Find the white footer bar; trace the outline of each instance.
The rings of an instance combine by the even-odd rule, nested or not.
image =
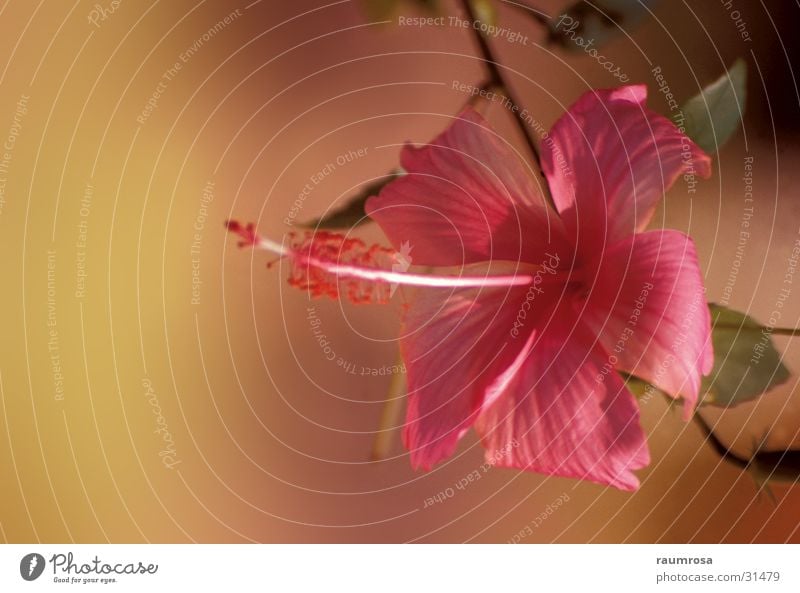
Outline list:
[[[195,586],[201,591],[341,591],[349,593],[433,592],[568,591],[644,591],[800,591],[800,545],[789,545],[333,545],[10,545],[0,546],[0,591],[186,591]]]

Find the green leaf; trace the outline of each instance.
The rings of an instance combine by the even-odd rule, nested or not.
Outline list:
[[[632,28],[644,20],[658,0],[595,0],[590,3],[579,0],[553,19],[550,34],[550,41],[558,44],[571,51],[586,51],[592,48],[597,48],[619,36],[624,36],[624,33],[630,34]]]
[[[782,364],[779,354],[773,345],[770,331],[752,318],[742,313],[711,303],[709,307],[712,319],[712,341],[714,352],[714,366],[710,374],[702,379],[700,394],[700,404],[722,407],[729,407],[754,399],[775,387],[786,382],[791,377],[788,369]],[[650,399],[654,395],[663,394],[662,390],[635,376],[620,371],[627,388],[641,401]]]
[[[708,153],[714,153],[729,139],[738,128],[745,110],[747,69],[746,63],[740,57],[726,73],[705,88],[697,95],[686,102],[681,108],[685,119],[685,133],[699,146]]]
[[[622,371],[618,371],[624,381],[626,386],[634,395],[639,400],[649,400],[653,395],[662,394],[664,393],[646,381]]]
[[[678,409],[683,405],[681,401],[670,396],[650,383],[632,375],[630,375],[622,371],[618,371],[624,381],[627,388],[636,398],[640,404],[645,404],[655,396],[660,396],[666,399],[669,408],[674,411]]]
[[[372,221],[365,213],[365,205],[368,198],[379,193],[383,187],[401,175],[403,171],[395,170],[374,182],[365,186],[342,206],[331,211],[323,216],[301,225],[308,228],[331,229],[351,228]]]
[[[770,331],[752,318],[744,314],[716,304],[709,304],[712,320],[712,339],[714,351],[714,366],[711,374],[703,379],[701,390],[705,395],[702,400],[703,404],[726,407],[736,405],[753,399],[788,380],[790,376],[788,369],[781,363],[780,355],[774,347]]]

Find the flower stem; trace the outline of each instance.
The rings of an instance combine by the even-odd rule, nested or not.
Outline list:
[[[392,375],[386,401],[383,406],[379,428],[374,437],[371,455],[372,461],[378,461],[388,458],[400,420],[406,393],[405,376],[399,372]],[[402,368],[403,361],[398,352],[397,367]]]
[[[776,335],[795,337],[800,336],[800,329],[784,328],[773,328],[769,333]]]
[[[514,106],[513,110],[517,123],[536,162],[540,165],[540,157],[538,147],[535,142],[526,123],[522,117],[520,105],[499,69],[497,60],[487,40],[477,28],[471,27],[473,37],[477,43],[489,76],[489,85],[498,87]],[[475,23],[477,19],[469,0],[462,0],[462,5],[467,14],[468,19],[471,23]]]
[[[517,126],[521,132],[538,168],[541,175],[545,180],[545,198],[556,213],[558,212],[549,190],[542,166],[538,146],[531,133],[530,127],[522,114],[521,104],[517,99],[513,91],[507,83],[499,68],[499,63],[484,35],[473,25],[471,30],[480,52],[489,77],[488,81],[484,84],[498,88],[511,104],[511,110],[514,116]],[[469,21],[474,25],[477,21],[476,15],[469,0],[460,0]]]
[[[796,337],[800,336],[800,328],[784,328],[776,327],[771,329],[765,326],[752,327],[739,324],[716,323],[713,327],[716,329],[728,329],[742,331],[751,331],[755,330],[760,332],[766,330],[768,334],[775,335],[792,337]]]
[[[741,457],[733,452],[721,442],[714,432],[713,428],[708,424],[698,411],[694,411],[693,418],[696,424],[700,427],[712,449],[724,460],[742,469],[748,469],[750,464],[750,460]]]

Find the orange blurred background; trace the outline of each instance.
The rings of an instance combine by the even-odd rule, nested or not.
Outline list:
[[[483,464],[482,451],[470,433],[454,458],[429,473],[414,472],[395,434],[388,459],[371,462],[370,451],[397,358],[398,308],[311,300],[284,284],[285,269],[264,270],[268,256],[237,250],[222,225],[228,217],[257,222],[261,232],[277,238],[287,231],[286,218],[302,221],[318,216],[394,166],[402,141],[427,142],[467,100],[452,82],[478,83],[483,69],[468,31],[451,27],[418,28],[371,21],[359,2],[174,0],[170,2],[10,0],[0,8],[0,136],[5,139],[5,189],[0,207],[5,288],[0,294],[3,333],[0,390],[0,535],[6,542],[506,542],[800,542],[800,488],[774,485],[774,503],[751,480],[714,454],[699,431],[655,399],[642,406],[653,458],[635,495],[568,480],[495,468],[439,504],[424,505]],[[715,159],[715,175],[692,195],[678,182],[656,223],[688,231],[698,243],[710,300],[720,300],[732,267],[744,202],[743,158],[754,156],[755,225],[729,304],[762,320],[774,307],[792,246],[800,231],[797,93],[792,67],[798,44],[786,35],[800,10],[734,0],[752,40],[744,41],[723,2],[660,3],[642,25],[603,48],[633,81],[649,84],[653,109],[668,113],[650,70],[659,65],[677,96],[686,100],[741,56],[749,62],[749,104],[744,126]],[[619,83],[588,56],[545,45],[542,29],[507,3],[498,1],[499,24],[528,35],[529,44],[491,41],[523,103],[547,127],[585,90]],[[719,426],[720,437],[744,453],[766,432],[771,448],[799,445],[800,409],[794,376],[787,385],[735,410],[702,412]],[[492,105],[487,117],[523,149],[520,136],[500,106]],[[800,373],[800,347],[778,337],[788,367]],[[800,299],[790,299],[781,325],[800,326]],[[370,242],[385,240],[373,224],[356,232]],[[567,3],[539,0],[537,6],[555,16]],[[324,333],[338,365],[312,333],[312,322]],[[461,14],[457,4],[444,1],[443,14]],[[294,202],[306,183],[312,188],[297,208]],[[404,3],[397,15],[420,14]]]

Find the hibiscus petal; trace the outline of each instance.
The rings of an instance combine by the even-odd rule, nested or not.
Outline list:
[[[565,301],[559,304],[548,326],[535,331],[529,351],[522,354],[524,361],[501,395],[481,413],[475,425],[487,450],[486,461],[498,466],[519,468],[546,474],[587,480],[626,490],[635,490],[640,484],[633,471],[649,464],[649,454],[644,433],[639,425],[639,410],[633,397],[615,371],[603,376],[604,353],[588,330],[576,318]]]
[[[524,347],[535,318],[540,309],[536,296],[528,297],[529,286],[508,288],[457,289],[448,294],[441,289],[418,288],[404,319],[401,350],[408,372],[408,410],[402,439],[410,451],[412,466],[428,469],[453,453],[460,438],[473,423],[484,402],[495,397],[497,383]],[[488,269],[486,265],[476,264],[466,269],[473,276]],[[506,268],[504,273],[514,273],[514,265],[506,262],[492,267],[494,272],[498,267]],[[552,284],[552,293],[561,290],[557,283]]]
[[[710,176],[710,158],[669,120],[646,108],[647,89],[643,84],[610,90],[591,91],[585,94],[555,123],[548,138],[542,143],[542,166],[550,185],[554,200],[567,228],[578,243],[579,252],[590,255],[621,238],[647,227],[659,200],[681,174],[692,174],[702,177]]]
[[[380,193],[367,201],[366,213],[376,220],[396,248],[408,241],[412,247],[415,265],[449,266],[493,260],[532,261],[548,248],[564,252],[563,231],[557,215],[547,208],[530,172],[505,141],[500,138],[476,111],[468,109],[461,113],[447,129],[429,144],[417,148],[407,145],[401,153],[401,163],[407,174],[388,184]]]
[[[647,381],[674,397],[682,396],[686,399],[685,415],[690,415],[698,398],[702,375],[709,374],[713,365],[713,349],[710,334],[710,316],[695,247],[691,239],[681,232],[670,230],[645,232],[630,237],[605,253],[581,317],[596,332],[617,368]]]

